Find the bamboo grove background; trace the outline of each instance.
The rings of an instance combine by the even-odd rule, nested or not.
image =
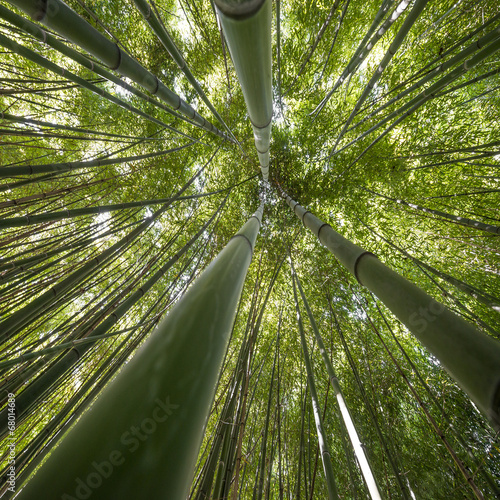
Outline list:
[[[188,104],[175,112],[167,92],[151,95],[145,72],[125,78],[49,29],[44,35],[14,4],[0,2],[0,178],[0,303],[2,436],[7,444],[5,409],[9,392],[17,395],[16,448],[17,488],[21,487],[157,325],[264,199],[263,221],[241,297],[192,482],[190,498],[328,498],[330,481],[324,475],[307,375],[314,380],[338,498],[366,498],[369,493],[350,444],[309,317],[313,317],[351,413],[382,498],[497,498],[500,493],[500,451],[497,432],[417,339],[306,230],[280,196],[280,188],[351,241],[377,255],[385,263],[491,337],[500,338],[499,270],[500,14],[497,1],[276,1],[272,3],[273,117],[268,185],[261,181],[250,121],[214,6],[198,0],[118,2],[74,0],[66,4]],[[178,49],[172,58],[141,14],[148,7]],[[8,447],[2,447],[2,494],[13,496],[7,489]],[[384,58],[405,22],[409,25],[394,55]],[[422,11],[409,24],[406,19],[419,3]],[[180,70],[184,60],[192,77]]]

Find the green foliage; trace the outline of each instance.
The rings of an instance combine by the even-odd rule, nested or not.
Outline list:
[[[499,337],[499,308],[490,307],[436,275],[419,267],[406,254],[466,283],[483,293],[499,298],[500,246],[498,236],[423,212],[387,199],[396,199],[500,226],[498,183],[500,100],[498,91],[499,73],[479,79],[500,65],[498,50],[401,121],[362,135],[422,91],[420,87],[371,117],[370,113],[491,30],[498,30],[498,19],[483,30],[479,27],[499,13],[497,1],[448,0],[430,2],[385,70],[334,152],[337,137],[403,21],[411,5],[377,42],[360,67],[332,95],[320,113],[313,112],[337,82],[361,42],[382,3],[351,0],[340,24],[346,1],[340,2],[316,47],[311,49],[334,3],[323,1],[280,1],[280,66],[277,57],[276,1],[273,16],[273,61],[274,125],[271,140],[270,187],[251,177],[260,171],[244,100],[211,4],[200,0],[159,1],[154,4],[168,32],[216,109],[241,144],[242,150],[99,77],[5,22],[0,28],[1,33],[165,123],[196,141],[187,147],[163,156],[59,174],[8,178],[0,184],[0,209],[4,218],[172,196],[205,164],[204,170],[183,195],[207,193],[235,185],[219,215],[196,244],[108,332],[117,334],[97,343],[43,394],[38,394],[17,425],[18,485],[23,484],[70,425],[89,407],[105,383],[131,358],[156,325],[259,205],[259,196],[266,191],[264,219],[240,303],[193,482],[193,499],[206,472],[204,468],[222,420],[224,406],[235,386],[236,402],[229,417],[232,429],[243,429],[238,490],[242,499],[251,499],[264,460],[263,498],[294,497],[300,477],[300,498],[322,499],[328,496],[309,397],[286,255],[290,246],[298,274],[384,498],[473,498],[473,490],[433,428],[408,384],[412,386],[486,499],[500,490],[500,452],[494,430],[443,369],[391,313],[346,273],[277,196],[276,184],[347,238],[379,256],[382,261],[488,334]],[[0,112],[41,120],[64,128],[2,121],[0,167],[67,162],[97,158],[136,156],[190,144],[191,140],[75,85],[4,48],[0,62]],[[173,255],[178,252],[222,204],[228,192],[176,202],[141,234],[141,238],[117,251],[106,263],[52,302],[51,305],[10,338],[2,338],[0,361],[86,337]],[[110,214],[77,217],[41,225],[3,230],[0,236],[0,313],[3,321],[122,239],[160,207],[126,209]],[[116,38],[130,54],[202,115],[223,130],[131,3],[100,1],[68,2],[72,8],[110,39]],[[368,494],[338,415],[338,410],[314,337],[306,322],[305,330],[340,498],[365,498]],[[2,372],[2,389],[20,396],[58,357],[26,361]],[[272,391],[266,457],[259,455],[267,415],[267,402]],[[247,379],[245,425],[232,425],[240,421]],[[274,379],[271,377],[275,350],[280,349]],[[232,480],[238,452],[232,443]],[[372,142],[390,126],[395,125],[373,145]],[[278,264],[285,260],[273,283]]]

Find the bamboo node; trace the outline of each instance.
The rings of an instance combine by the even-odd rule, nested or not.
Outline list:
[[[368,251],[363,251],[356,259],[353,268],[355,277],[358,282],[359,283],[364,286],[360,279],[358,275],[358,267],[359,263],[363,257],[369,255],[378,259],[378,257],[374,254],[373,253]]]

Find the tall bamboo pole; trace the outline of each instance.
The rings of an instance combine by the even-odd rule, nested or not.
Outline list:
[[[146,21],[157,36],[172,58],[177,64],[179,68],[184,74],[189,82],[216,118],[221,123],[232,138],[237,141],[232,132],[206,95],[201,86],[192,73],[183,56],[167,31],[160,18],[156,16],[147,0],[133,0],[136,6],[143,16]]]
[[[253,128],[255,142],[264,181],[268,181],[269,167],[269,149],[272,117],[273,113],[272,98],[271,45],[271,17],[272,9],[271,0],[245,0],[241,2],[234,2],[230,0],[215,0],[219,16],[242,91]]]
[[[127,365],[111,385],[107,386],[91,411],[84,415],[35,476],[20,493],[19,499],[39,499],[41,490],[47,498],[69,498],[80,495],[89,496],[95,491],[100,498],[186,498],[216,388],[218,376],[227,346],[234,316],[261,222],[263,207],[263,203],[163,320],[145,345]]]
[[[37,21],[50,28],[73,43],[79,46],[88,52],[109,68],[114,70],[138,84],[179,112],[192,120],[203,128],[220,136],[232,140],[228,136],[219,130],[199,114],[176,94],[169,89],[153,74],[146,69],[137,61],[125,52],[115,43],[111,41],[94,28],[61,0],[9,0],[10,3],[24,12]]]
[[[294,274],[298,289],[307,312],[318,346],[321,355],[325,364],[331,384],[335,394],[342,418],[346,428],[360,468],[372,499],[380,500],[381,498],[376,482],[369,463],[348,408],[344,399],[340,384],[326,350],[320,333],[313,315],[301,285],[300,280],[294,269]]]
[[[328,492],[328,499],[339,499],[331,461],[331,457],[329,447],[323,425],[323,420],[321,416],[320,409],[313,372],[306,341],[298,301],[295,279],[295,273],[292,266],[292,278],[297,320],[301,343],[304,356],[304,360],[306,368],[308,385],[311,396],[318,441]]]
[[[373,254],[364,250],[346,239],[283,192],[287,203],[300,220],[356,278],[359,282],[373,292],[438,360],[478,407],[490,420],[496,428],[500,428],[500,343],[491,337],[481,332],[458,316],[453,313],[422,290],[386,266]]]

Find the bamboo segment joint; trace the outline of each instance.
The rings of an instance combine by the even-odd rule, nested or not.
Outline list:
[[[253,253],[253,248],[252,244],[249,239],[248,237],[243,234],[237,234],[233,236],[232,237],[229,241],[233,241],[232,240],[237,238],[240,237],[244,238],[248,243],[250,247],[251,252]],[[255,217],[258,221],[257,217],[253,216],[251,217]]]
[[[322,229],[326,226],[331,228],[331,226],[327,223],[323,223],[319,228],[318,230],[317,237],[321,242],[320,237],[320,233]]]
[[[360,284],[364,286],[360,279],[358,275],[358,267],[359,263],[363,257],[367,256],[371,256],[378,259],[378,257],[374,254],[373,253],[368,251],[364,251],[359,255],[358,256],[355,261],[353,267],[354,271],[354,275],[356,279]]]
[[[117,44],[115,43],[116,48],[117,50],[117,54],[118,58],[117,59],[117,63],[115,67],[109,68],[113,70],[118,70],[119,66],[120,67],[122,60],[122,55],[121,50]]]
[[[305,227],[305,223],[304,221],[305,217],[307,214],[311,214],[311,212],[306,210],[303,214],[302,217],[302,222],[304,225]]]

